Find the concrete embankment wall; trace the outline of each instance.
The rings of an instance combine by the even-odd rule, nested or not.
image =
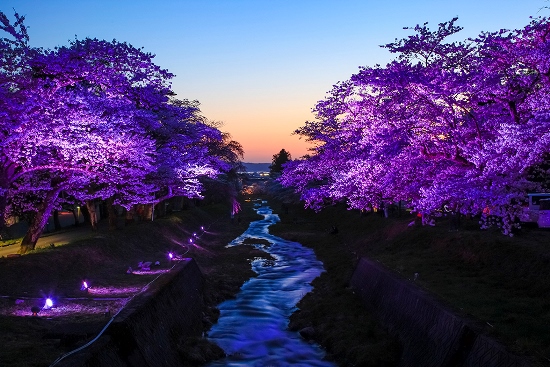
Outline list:
[[[177,264],[171,272],[163,275],[150,285],[148,289],[133,298],[115,318],[101,337],[89,347],[62,360],[55,366],[66,367],[72,366],[95,367],[142,366],[147,367],[176,366],[181,365],[174,343],[181,337],[198,336],[202,333],[202,304],[203,280],[201,272],[194,260],[189,259]]]
[[[403,348],[401,367],[451,367],[529,367],[528,361],[510,353],[500,344],[483,334],[470,322],[452,313],[430,295],[412,283],[398,277],[380,264],[365,258],[361,258],[351,279],[351,285],[360,295],[366,304],[375,314],[380,321],[391,333],[399,338]]]

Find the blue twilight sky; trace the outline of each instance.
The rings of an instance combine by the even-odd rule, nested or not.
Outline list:
[[[179,98],[200,100],[202,113],[209,119],[224,122],[223,128],[245,147],[245,162],[270,162],[273,154],[284,148],[296,158],[306,153],[307,143],[290,134],[307,120],[312,118],[311,109],[336,82],[347,79],[363,65],[386,64],[392,56],[378,46],[412,34],[402,27],[427,22],[433,27],[458,15],[458,25],[463,26],[459,39],[476,36],[482,31],[522,28],[529,22],[529,16],[550,16],[549,0],[395,0],[391,1],[355,0],[178,0],[0,0],[0,9],[13,20],[13,9],[26,18],[32,46],[51,48],[66,44],[69,39],[88,37],[124,41],[157,55],[156,63],[176,75],[172,85]]]

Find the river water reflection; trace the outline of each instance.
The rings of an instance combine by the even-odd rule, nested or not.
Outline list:
[[[303,296],[312,289],[310,282],[324,271],[322,263],[317,260],[312,250],[301,245],[269,234],[268,227],[280,220],[264,202],[264,206],[257,208],[257,213],[264,216],[263,220],[252,222],[247,230],[240,236],[231,242],[229,246],[240,245],[246,238],[267,240],[270,245],[260,244],[253,245],[272,255],[277,260],[256,259],[252,261],[252,269],[259,274],[245,283],[235,299],[224,302],[219,305],[220,313],[219,319],[208,334],[209,339],[220,346],[229,357],[207,365],[210,367],[229,366],[279,367],[287,366],[321,367],[336,366],[332,363],[322,360],[325,353],[318,345],[309,343],[302,339],[298,333],[287,330],[289,316],[296,310],[296,305]]]

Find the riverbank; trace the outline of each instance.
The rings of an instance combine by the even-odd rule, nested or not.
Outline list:
[[[111,231],[101,228],[90,237],[50,248],[38,250],[24,256],[12,258],[0,258],[0,353],[1,366],[11,367],[34,366],[47,366],[61,355],[81,345],[119,310],[129,298],[171,266],[167,256],[170,251],[177,256],[195,258],[205,279],[203,327],[206,331],[217,319],[217,304],[235,295],[244,282],[255,275],[250,268],[250,260],[264,253],[249,246],[225,248],[226,244],[239,235],[247,228],[250,221],[260,219],[253,211],[251,204],[245,203],[240,217],[232,221],[228,213],[230,209],[222,205],[207,205],[189,208],[173,215],[150,222],[133,223],[119,230]],[[182,341],[178,349],[189,365],[199,365],[207,357],[214,358],[220,355],[219,351],[198,337],[191,340]],[[55,331],[69,326],[86,331],[79,340],[61,340],[55,336]],[[41,310],[37,316],[31,316],[31,307],[35,305],[42,306],[46,296],[51,296],[55,303],[51,310]],[[139,269],[138,263],[152,261],[150,271]],[[81,290],[83,279],[92,287],[86,292]],[[133,267],[132,274],[128,274],[129,267]]]
[[[313,291],[305,295],[298,305],[299,310],[291,316],[289,326],[291,330],[299,331],[307,338],[315,341],[327,351],[327,358],[335,361],[341,366],[387,367],[399,365],[401,351],[398,341],[387,333],[377,322],[374,316],[367,310],[359,296],[354,293],[349,284],[356,262],[356,255],[340,241],[340,236],[328,234],[335,224],[299,207],[285,205],[284,209],[277,210],[279,206],[274,201],[272,206],[281,218],[281,222],[270,228],[270,233],[286,239],[298,242],[313,249],[318,259],[322,261],[326,272],[312,282]]]
[[[282,207],[273,200],[270,205],[283,221],[269,228],[270,233],[312,247],[327,271],[313,281],[314,290],[299,303],[299,311],[291,316],[290,328],[319,343],[327,350],[327,357],[342,366],[391,366],[398,362],[400,352],[398,343],[381,328],[348,286],[356,261],[362,256],[376,259],[405,279],[417,278],[415,283],[435,295],[457,313],[478,320],[489,335],[496,338],[517,353],[533,356],[536,365],[545,365],[550,333],[548,320],[550,280],[547,247],[549,232],[528,229],[514,238],[507,238],[494,231],[481,232],[473,221],[463,221],[459,232],[449,232],[444,220],[435,227],[407,227],[411,220],[410,214],[387,219],[376,214],[364,215],[337,206],[317,214],[297,206]],[[0,362],[7,367],[46,366],[61,354],[82,344],[84,340],[62,345],[59,339],[43,339],[45,335],[60,325],[79,323],[87,326],[105,322],[107,314],[112,314],[123,305],[119,303],[156,277],[154,272],[128,277],[128,266],[136,268],[139,261],[160,259],[161,264],[158,270],[167,269],[166,254],[171,251],[196,260],[205,278],[205,314],[202,321],[206,331],[219,315],[216,306],[226,299],[233,298],[244,282],[254,275],[249,260],[266,254],[249,246],[225,248],[226,244],[244,232],[250,222],[261,218],[254,213],[251,203],[244,203],[241,215],[232,221],[228,215],[229,209],[222,205],[192,207],[168,217],[149,222],[135,223],[113,232],[101,228],[93,236],[70,244],[42,250],[18,258],[0,259],[0,295],[7,296],[0,299]],[[103,291],[104,301],[93,301],[94,306],[80,301],[30,317],[31,298],[43,300],[45,295],[53,294],[62,299],[88,296]],[[198,365],[206,359],[220,357],[220,352],[201,337],[180,342],[179,349],[189,365]],[[80,290],[83,278],[91,281],[91,292],[84,296]],[[189,246],[188,238],[198,238],[195,245]],[[333,225],[339,229],[338,234],[330,234]],[[66,316],[53,313],[67,311]]]
[[[304,309],[291,317],[291,326],[297,329],[309,326],[313,329],[313,338],[331,353],[344,356],[351,361],[357,361],[355,354],[350,353],[353,338],[348,336],[345,327],[359,321],[352,319],[339,320],[337,315],[346,314],[347,304],[356,301],[348,287],[351,274],[358,259],[364,256],[380,262],[402,279],[415,280],[415,284],[432,294],[454,312],[473,321],[486,334],[502,343],[517,355],[528,356],[534,366],[545,366],[550,362],[550,266],[550,249],[546,246],[550,239],[550,231],[527,228],[512,238],[503,236],[498,230],[480,231],[477,221],[463,218],[459,230],[451,232],[449,224],[445,218],[438,220],[436,227],[408,226],[414,218],[406,212],[387,219],[376,213],[362,214],[357,211],[348,211],[342,206],[331,207],[319,213],[289,205],[281,207],[279,203],[281,223],[272,227],[271,232],[281,237],[299,242],[314,249],[318,258],[324,263],[327,273],[313,282],[314,291],[306,295],[298,307]],[[333,306],[324,307],[322,299],[335,299]],[[330,234],[334,225],[338,228],[338,234]],[[367,341],[367,335],[357,337]],[[345,299],[349,296],[350,301],[338,302]]]
[[[243,243],[251,243],[271,255],[272,259],[259,258],[252,262],[252,267],[258,275],[245,283],[234,300],[220,304],[220,318],[208,333],[209,339],[221,346],[228,354],[228,358],[208,366],[268,366],[337,367],[334,363],[324,360],[325,352],[317,345],[307,341],[296,332],[288,331],[288,320],[299,300],[312,289],[311,282],[323,272],[322,263],[316,258],[312,249],[295,242],[282,239],[269,233],[269,227],[278,222],[278,216],[273,214],[269,204],[264,204],[258,208],[258,213],[264,215],[265,219],[252,223],[244,233],[233,241],[232,245],[239,246]]]

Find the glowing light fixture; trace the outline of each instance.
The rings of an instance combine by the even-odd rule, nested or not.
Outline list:
[[[168,256],[170,260],[172,260],[174,255],[173,254],[171,251],[169,254],[168,252]]]
[[[38,316],[38,314],[40,311],[40,307],[36,306],[32,306],[31,309],[32,316]]]
[[[51,298],[47,298],[43,307],[43,309],[49,309],[53,307],[53,302]]]

